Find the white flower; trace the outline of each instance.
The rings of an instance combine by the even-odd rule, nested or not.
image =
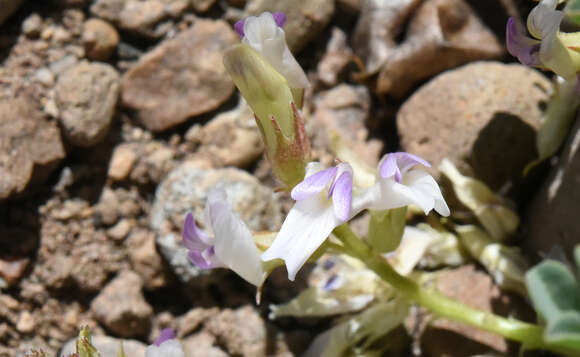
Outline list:
[[[361,194],[360,199],[363,202],[357,203],[368,209],[383,210],[396,208],[414,204],[420,207],[426,215],[433,209],[443,216],[448,216],[450,212],[437,183],[429,173],[421,170],[412,170],[410,169],[419,164],[430,167],[429,163],[423,159],[415,155],[403,152],[396,152],[385,155],[379,163],[377,182],[371,187]]]
[[[251,16],[235,24],[235,29],[239,35],[243,37],[242,41],[251,47],[261,55],[277,71],[287,80],[288,84],[291,88],[306,88],[309,84],[308,80],[304,72],[290,51],[287,45],[284,31],[282,27],[286,21],[286,17],[283,13],[279,12],[272,14],[267,11],[256,17]]]
[[[348,220],[363,209],[351,206],[352,200],[353,176],[351,166],[345,162],[322,171],[322,164],[312,162],[307,165],[306,178],[291,191],[291,197],[297,201],[289,213],[272,245],[262,255],[262,260],[284,259],[287,268],[289,280],[293,280],[301,267],[316,250],[326,239],[334,228]]]
[[[208,269],[220,267],[227,267],[235,272],[247,281],[257,286],[261,285],[265,277],[258,249],[255,244],[251,233],[240,218],[235,214],[227,201],[227,197],[225,191],[221,189],[216,189],[209,192],[206,207],[207,222],[214,232],[214,238],[207,235],[196,226],[193,215],[187,215],[182,234],[184,246],[189,249],[189,258],[192,263],[203,269]]]

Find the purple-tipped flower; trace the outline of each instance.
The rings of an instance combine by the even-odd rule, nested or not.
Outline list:
[[[262,260],[267,261],[280,258],[284,260],[288,271],[289,280],[294,280],[296,273],[308,259],[326,239],[335,227],[345,222],[363,209],[352,206],[353,184],[353,172],[349,164],[343,163],[324,170],[319,163],[308,163],[306,178],[294,187],[290,194],[296,203],[289,213],[279,233],[270,248],[262,254]]]
[[[148,346],[145,352],[145,357],[184,357],[185,355],[181,345],[176,339],[175,341],[175,335],[172,329],[167,328],[161,331],[159,336],[152,345]]]
[[[429,163],[423,159],[415,155],[402,152],[388,153],[381,159],[378,169],[379,173],[376,184],[365,191],[361,196],[362,205],[369,209],[382,210],[397,208],[406,206],[410,204],[414,204],[418,206],[427,214],[433,209],[444,216],[448,216],[450,212],[437,183],[430,174],[422,170],[410,170],[418,164],[425,166],[430,167]]]
[[[182,232],[183,244],[189,251],[188,257],[192,263],[202,269],[210,269],[220,267],[227,267],[235,272],[247,281],[257,286],[261,285],[265,276],[257,247],[254,242],[252,234],[241,220],[233,211],[227,200],[225,191],[217,189],[209,192],[206,207],[207,222],[214,232],[213,238],[198,228],[192,215],[188,213]]]
[[[506,43],[509,53],[516,57],[523,64],[551,70],[557,74],[567,79],[573,79],[580,70],[580,54],[577,50],[578,37],[579,33],[560,33],[560,25],[564,16],[563,12],[555,9],[559,0],[541,0],[538,4],[530,13],[527,20],[527,28],[532,37],[527,35],[525,29],[515,18],[509,18],[506,27]]]

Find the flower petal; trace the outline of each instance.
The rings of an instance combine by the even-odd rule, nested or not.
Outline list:
[[[278,27],[284,27],[285,24],[287,19],[285,13],[281,12],[274,12],[272,15]]]
[[[402,175],[418,164],[428,167],[432,166],[427,161],[416,155],[404,152],[395,152],[384,155],[379,164],[379,173],[382,178],[394,177],[396,182],[400,183],[402,179]]]
[[[520,62],[525,65],[536,66],[540,66],[541,62],[539,57],[540,41],[531,38],[526,35],[523,27],[515,18],[511,17],[508,20],[506,27],[506,45],[509,53],[514,56],[517,57]]]
[[[265,261],[276,259],[280,259],[284,260],[288,271],[288,276],[289,280],[293,281],[298,271],[307,260],[326,239],[335,227],[342,223],[336,216],[332,207],[330,200],[323,196],[316,195],[297,202],[290,211],[279,232],[272,245],[262,255],[262,259]]]
[[[307,198],[320,192],[326,188],[326,187],[335,176],[338,170],[338,167],[333,167],[317,172],[307,177],[301,182],[294,187],[291,192],[291,196],[294,200],[299,201]]]
[[[278,72],[287,80],[288,84],[291,88],[304,88],[308,86],[309,82],[304,72],[290,51],[286,43],[285,34],[282,28],[280,28],[276,19],[271,13],[265,12],[257,17],[251,16],[246,19],[244,24],[243,31],[245,35],[243,42],[249,45],[261,55]],[[282,18],[277,14],[279,22]]]
[[[184,357],[185,355],[181,345],[177,340],[171,339],[173,340],[168,340],[164,342],[159,346],[153,345],[148,346],[145,352],[145,357]]]
[[[559,31],[560,24],[564,16],[563,12],[555,10],[559,0],[541,0],[537,6],[529,13],[527,20],[527,24],[528,30],[532,36],[539,39],[543,39],[547,37],[552,33]]]
[[[258,250],[254,242],[252,234],[239,217],[235,214],[227,201],[227,197],[225,191],[216,189],[209,192],[207,204],[209,208],[209,216],[215,235],[214,241],[216,255],[220,261],[247,281],[257,286],[261,285],[264,278],[264,273]]]
[[[408,173],[405,177],[404,183],[421,195],[431,197],[434,201],[433,207],[441,216],[449,216],[450,211],[443,197],[439,186],[433,177],[425,171],[416,170]]]
[[[211,239],[195,224],[195,220],[192,214],[188,213],[185,220],[184,226],[182,232],[182,240],[183,244],[187,249],[192,250],[198,250],[200,251],[208,248],[211,244]]]
[[[190,262],[199,268],[203,270],[213,269],[224,266],[215,253],[215,248],[212,246],[204,250],[190,250],[188,253],[188,258]]]
[[[245,20],[239,20],[241,21],[237,21],[234,25],[234,29],[237,34],[241,37],[243,38],[244,36],[244,28]]]
[[[175,335],[174,331],[170,328],[166,328],[161,331],[161,332],[158,337],[154,342],[153,344],[157,346],[161,345],[164,342],[168,340],[175,339]]]
[[[353,183],[353,176],[351,172],[345,171],[337,178],[333,184],[332,191],[332,199],[334,212],[338,219],[344,222],[350,217]]]

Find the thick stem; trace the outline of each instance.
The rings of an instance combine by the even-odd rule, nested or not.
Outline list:
[[[508,319],[497,315],[472,308],[447,297],[436,291],[423,288],[414,281],[399,274],[392,267],[381,255],[374,251],[354,234],[347,223],[334,229],[334,235],[342,241],[349,253],[363,262],[379,276],[407,297],[440,316],[498,334],[509,339],[522,342],[526,348],[535,349],[541,348],[565,352],[555,346],[551,346],[544,340],[544,329],[537,325],[524,322],[514,319]]]

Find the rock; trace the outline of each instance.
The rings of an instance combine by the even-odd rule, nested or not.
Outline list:
[[[155,244],[155,234],[145,230],[137,230],[128,237],[127,241],[128,253],[132,268],[136,273],[140,275],[144,283],[145,289],[151,290],[160,288],[166,286],[168,280],[161,257],[157,251]]]
[[[353,36],[353,42],[355,53],[366,62],[366,72],[370,74],[380,71],[377,81],[377,90],[379,94],[402,98],[419,82],[442,71],[470,61],[497,58],[503,55],[504,49],[493,33],[484,25],[478,16],[464,0],[439,0],[424,2],[416,0],[407,0],[387,1],[373,0],[365,3]],[[406,26],[404,39],[400,39],[402,26]]]
[[[111,57],[120,41],[120,37],[115,28],[105,21],[93,18],[85,21],[82,36],[83,43],[86,55],[89,59],[101,61],[106,61]]]
[[[122,181],[126,179],[129,175],[137,159],[137,155],[133,150],[130,145],[125,144],[121,144],[115,148],[109,166],[108,173],[108,177],[116,181]]]
[[[365,121],[369,118],[370,96],[365,86],[353,86],[342,84],[332,89],[322,92],[314,98],[316,109],[312,122],[313,128],[308,128],[314,133],[313,148],[322,150],[331,146],[332,137],[334,133],[338,133],[346,145],[364,162],[374,168],[378,163],[378,159],[382,149],[381,141],[374,139],[368,140],[368,131],[365,126]]]
[[[145,356],[145,350],[148,345],[136,340],[119,339],[107,336],[92,336],[92,345],[100,352],[101,356],[117,356],[122,342],[123,351],[127,357],[141,357]],[[59,356],[64,357],[75,353],[76,349],[76,338],[73,338],[64,345],[61,350]]]
[[[190,0],[193,7],[197,12],[205,12],[209,10],[211,6],[215,3],[215,0]]]
[[[24,274],[31,260],[27,258],[11,259],[4,259],[0,258],[0,281],[3,280],[7,286],[11,286],[17,283]]]
[[[182,345],[185,355],[189,357],[226,357],[231,356],[216,346],[217,344],[216,337],[209,333],[205,332],[201,332],[187,338],[182,341]]]
[[[0,25],[16,11],[21,5],[23,1],[24,0],[0,0]]]
[[[210,121],[199,130],[195,127],[189,130],[186,136],[188,140],[199,144],[200,146],[195,155],[197,156],[202,155],[208,158],[215,167],[234,166],[243,168],[247,167],[258,160],[262,154],[264,149],[264,145],[252,111],[244,100],[240,99],[239,105],[234,110],[220,114]]]
[[[577,221],[577,214],[580,209],[580,192],[576,189],[580,180],[580,151],[578,150],[580,142],[580,121],[576,120],[576,124],[572,129],[557,164],[553,169],[543,186],[534,199],[528,211],[527,220],[528,227],[526,228],[527,236],[522,242],[527,250],[535,255],[539,253],[542,257],[550,254],[554,249],[558,250],[562,249],[570,260],[573,261],[572,253],[575,246],[579,245],[580,225]]]
[[[7,99],[0,99],[0,154],[0,200],[4,199],[23,192],[29,185],[43,182],[64,157],[65,153],[57,125],[53,122],[47,121],[36,108],[38,104],[28,97],[18,97]]]
[[[523,168],[536,157],[535,136],[540,123],[543,104],[548,101],[552,92],[552,85],[548,79],[533,69],[517,64],[507,65],[495,62],[478,62],[441,74],[420,88],[403,104],[397,116],[397,125],[402,147],[405,151],[421,156],[437,167],[443,158],[447,157],[456,165],[463,174],[477,177],[495,190],[511,182],[515,185],[521,180]]]
[[[123,219],[118,222],[112,227],[107,230],[107,235],[116,241],[120,241],[124,239],[130,233],[131,229],[135,226],[135,222],[131,220],[127,219]]]
[[[102,140],[107,133],[111,123],[119,94],[119,76],[114,68],[106,64],[81,62],[67,70],[59,76],[55,90],[56,102],[60,112],[60,121],[63,127],[65,134],[72,144],[84,147],[92,146]]]
[[[409,24],[406,38],[400,46],[390,55],[380,71],[377,81],[377,92],[383,95],[387,94],[401,99],[412,88],[421,81],[443,71],[471,61],[499,58],[505,53],[504,47],[497,39],[493,33],[487,28],[464,0],[436,0],[423,3]]]
[[[42,28],[43,22],[42,18],[38,14],[34,13],[25,19],[22,24],[22,31],[26,36],[30,38],[34,38],[39,35]]]
[[[281,226],[281,208],[276,196],[271,189],[260,184],[258,180],[246,172],[235,168],[215,169],[209,169],[201,168],[193,162],[186,162],[173,170],[157,189],[150,217],[150,225],[153,230],[162,235],[181,231],[185,217],[188,212],[193,213],[200,227],[207,228],[204,215],[205,203],[208,191],[214,188],[223,188],[226,192],[234,210],[238,213],[252,231],[275,231]]]
[[[478,270],[472,265],[468,265],[459,268],[440,272],[437,276],[437,287],[445,295],[477,309],[505,316],[512,316],[518,318],[525,316],[529,317],[531,312],[522,299],[508,293],[501,292],[488,275]],[[439,318],[431,322],[421,337],[421,348],[426,356],[465,356],[487,352],[491,349],[502,354],[511,355],[507,341],[498,335],[456,322]]]
[[[234,168],[218,169],[202,168],[194,162],[186,162],[171,172],[163,182],[158,186],[150,216],[150,226],[157,235],[156,241],[162,255],[169,264],[171,268],[186,287],[185,291],[189,294],[201,294],[206,292],[200,287],[218,280],[219,275],[226,271],[215,271],[201,270],[191,264],[187,258],[187,251],[181,244],[180,234],[186,214],[191,211],[200,227],[207,229],[204,212],[207,194],[210,189],[217,187],[223,188],[227,192],[228,198],[234,209],[253,231],[273,231],[279,228],[281,224],[281,206],[271,189],[263,186],[252,176],[245,172]]]
[[[121,29],[152,38],[158,38],[168,33],[172,27],[170,22],[165,21],[171,18],[176,18],[182,15],[189,5],[187,0],[97,0],[92,5],[90,9],[91,13],[112,23],[118,25]]]
[[[346,34],[339,27],[334,27],[332,30],[332,35],[327,45],[326,52],[320,61],[317,66],[317,73],[319,78],[325,85],[334,86],[338,83],[339,76],[351,60],[353,55],[351,48],[348,46]]]
[[[26,311],[22,311],[20,314],[16,327],[19,332],[27,334],[33,332],[35,327],[35,323],[33,317],[30,312]]]
[[[219,315],[212,317],[206,322],[206,330],[213,334],[230,355],[253,356],[260,356],[264,355],[273,356],[294,356],[289,350],[283,339],[276,335],[276,331],[268,327],[255,309],[251,306],[244,306],[235,310],[227,309],[221,311]]]
[[[115,223],[118,219],[120,214],[119,207],[120,203],[117,194],[111,188],[105,187],[102,192],[98,203],[96,208],[96,212],[99,216],[101,221],[106,225],[111,225]]]
[[[324,29],[331,19],[335,9],[335,4],[334,0],[301,0],[289,1],[267,0],[251,0],[247,2],[245,9],[246,16],[251,15],[258,15],[265,11],[273,12],[280,11],[285,13],[287,17],[287,21],[284,28],[288,45],[292,52],[297,53],[309,42],[316,38],[319,33]]]
[[[140,59],[138,63],[125,74],[122,81],[123,104],[136,110],[138,119],[151,131],[162,131],[185,121],[189,118],[215,109],[232,95],[234,86],[222,63],[223,51],[238,41],[237,36],[228,24],[222,21],[197,20],[192,28],[179,34],[174,38],[166,41]]]
[[[96,319],[108,329],[120,336],[127,337],[147,336],[150,328],[153,311],[152,307],[146,302],[141,291],[143,282],[141,278],[136,273],[129,271],[123,271],[105,287],[91,303],[91,310],[94,314]]]

